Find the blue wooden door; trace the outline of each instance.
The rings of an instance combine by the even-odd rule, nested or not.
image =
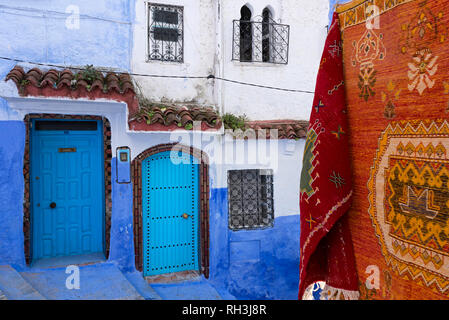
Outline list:
[[[148,158],[142,162],[142,182],[143,236],[144,276],[148,276],[190,270],[198,270],[199,266],[198,247],[198,226],[199,216],[198,212],[199,192],[199,167],[198,160],[190,155],[179,152],[175,157],[169,152],[162,152]]]
[[[39,120],[34,120],[32,124],[31,149],[31,199],[32,261],[47,258],[103,252],[104,234],[104,171],[102,133],[102,121],[92,121],[84,123],[73,121],[64,122]]]

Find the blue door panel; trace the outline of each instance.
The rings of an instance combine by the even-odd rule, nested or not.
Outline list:
[[[144,266],[144,276],[148,276],[167,273],[198,269],[198,227],[199,217],[198,210],[199,168],[198,161],[190,155],[184,154],[177,154],[177,158],[173,163],[168,151],[151,156],[142,162],[142,194],[143,218]]]
[[[32,261],[44,258],[85,254],[103,251],[104,209],[104,180],[102,135],[100,129],[96,131],[38,131],[32,130],[31,143],[31,192],[32,214]],[[75,148],[76,152],[63,152],[63,148]],[[56,203],[55,209],[50,207],[50,203]],[[98,128],[103,128],[99,123]]]

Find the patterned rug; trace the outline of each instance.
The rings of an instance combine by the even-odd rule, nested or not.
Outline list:
[[[351,204],[352,196],[352,178],[348,142],[348,127],[343,74],[343,66],[341,40],[338,16],[334,14],[325,45],[317,78],[313,108],[311,112],[309,129],[307,135],[301,176],[300,191],[301,228],[300,237],[300,282],[298,298],[305,299],[309,296],[315,282],[321,281],[326,282],[321,295],[321,299],[357,299],[359,295],[353,250],[350,232],[346,214]]]
[[[349,213],[349,221],[354,247],[361,299],[447,299],[449,295],[449,78],[449,10],[447,0],[383,0],[357,1],[338,6],[343,41],[344,75],[347,95],[349,130],[349,144],[353,170],[353,203]]]

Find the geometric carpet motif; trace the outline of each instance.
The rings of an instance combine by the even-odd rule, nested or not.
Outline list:
[[[345,84],[349,127],[347,132],[353,173],[353,201],[348,216],[355,256],[361,299],[386,300],[449,300],[449,209],[448,205],[449,135],[449,13],[448,0],[351,0],[337,6],[343,38],[344,80]]]
[[[390,122],[385,131],[381,134],[375,160],[370,172],[368,183],[370,205],[368,210],[386,262],[393,272],[402,278],[408,279],[442,294],[449,295],[449,161],[448,157],[449,145],[449,122],[442,120],[417,120]]]

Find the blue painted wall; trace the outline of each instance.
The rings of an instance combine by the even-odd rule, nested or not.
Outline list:
[[[228,229],[227,198],[227,189],[212,189],[210,203],[211,248],[210,267],[211,281],[218,286],[223,286],[238,299],[289,299],[296,300],[299,280],[299,215],[280,217],[275,219],[274,227],[260,230],[248,231],[244,230],[235,232]]]
[[[25,142],[25,127],[22,121],[0,121],[0,224],[1,228],[0,237],[0,265],[5,264],[11,264],[22,268],[25,264],[24,253],[23,218],[23,192],[24,188],[23,165],[23,158]]]
[[[26,269],[24,254],[23,213],[23,195],[24,189],[23,166],[23,155],[25,143],[25,128],[22,121],[0,121],[0,224],[2,228],[0,235],[0,265],[11,264],[21,270]],[[110,250],[109,261],[116,263],[121,270],[125,272],[134,271],[134,253],[132,219],[132,184],[116,184],[116,157],[112,161],[112,204],[113,202],[111,225]]]
[[[18,1],[0,0],[0,44],[0,57],[16,59],[33,62],[72,66],[81,66],[92,65],[103,68],[110,68],[121,71],[129,71],[132,46],[132,23],[134,19],[135,0],[98,0],[94,1],[84,0],[42,0],[38,1],[24,0]],[[66,11],[70,5],[76,5],[79,9],[79,29],[69,29],[66,23],[71,17],[74,11]],[[16,64],[10,61],[0,59],[0,82],[5,76]],[[6,102],[0,98],[0,120],[8,119],[11,113]],[[37,66],[31,64],[27,66],[31,68]]]
[[[0,0],[0,27],[1,31],[0,36],[0,56],[15,58],[29,61],[38,62],[69,65],[81,65],[92,64],[99,67],[108,67],[129,70],[130,60],[132,26],[131,22],[134,16],[134,0],[98,0],[94,1],[84,0],[46,0],[36,1],[26,0],[16,1]],[[80,21],[78,29],[70,29],[66,27],[66,22],[73,12],[66,13],[66,9],[71,5],[78,5]]]
[[[2,98],[0,98],[0,121],[10,119],[17,112],[15,112],[10,109],[8,104],[6,100]],[[3,81],[10,70],[14,67],[15,63],[6,61],[0,59],[0,81]],[[1,132],[0,134],[0,139],[1,137]]]
[[[83,0],[46,0],[36,1],[26,0],[16,1],[0,0],[0,44],[0,56],[34,62],[62,65],[82,66],[91,64],[97,67],[112,68],[118,70],[129,70],[132,45],[132,22],[134,18],[135,0],[99,0],[95,1]],[[0,224],[3,228],[0,234],[0,264],[14,264],[21,268],[25,266],[23,254],[23,233],[22,229],[23,217],[23,171],[22,173],[25,130],[22,121],[0,121],[0,155],[2,160],[0,164]],[[130,185],[119,185],[114,182],[112,187],[113,197],[113,211],[112,215],[110,259],[117,262],[126,272],[134,267],[132,227],[132,190]],[[73,12],[65,12],[70,5],[76,5],[79,9],[79,29],[68,29],[66,22]],[[15,114],[9,107],[6,100],[0,98],[0,120],[7,120]],[[14,67],[15,63],[0,59],[0,81],[3,81],[7,73]],[[115,181],[115,163],[113,163],[113,181]]]
[[[130,272],[135,271],[134,264],[133,221],[133,214],[132,210],[133,206],[133,197],[132,184],[120,184],[116,183],[116,168],[117,158],[113,158],[112,163],[112,213],[111,222],[110,245],[110,250],[109,261],[115,261],[120,269],[125,272]]]

